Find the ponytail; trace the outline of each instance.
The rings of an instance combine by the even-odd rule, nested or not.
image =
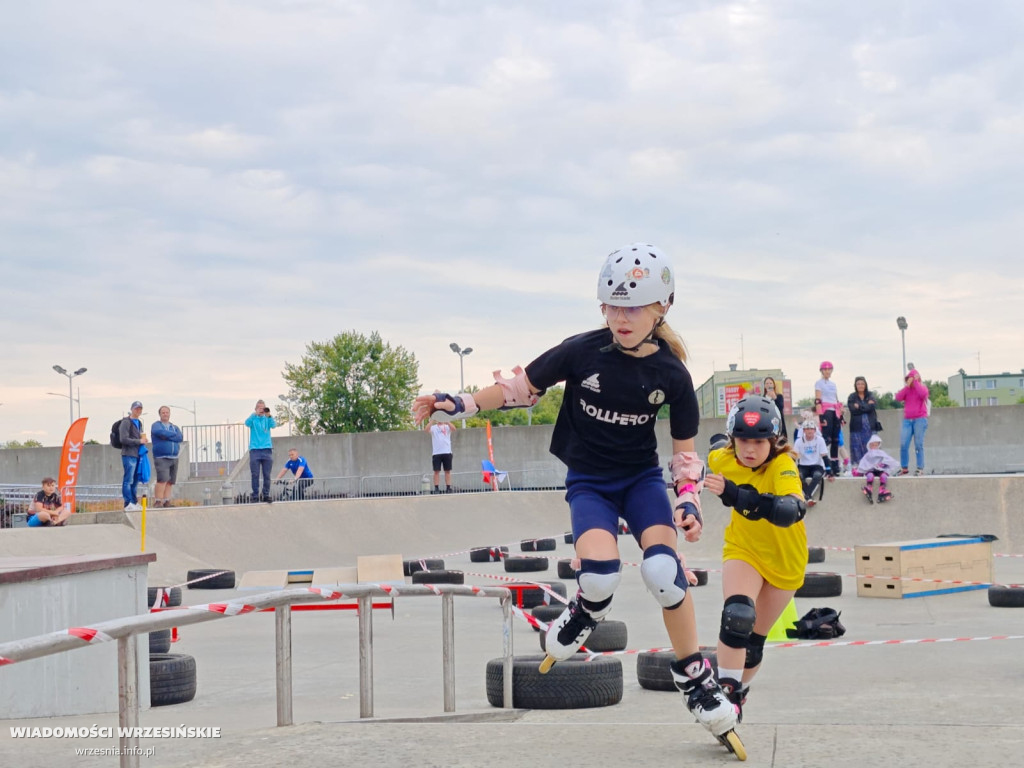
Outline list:
[[[665,342],[672,353],[682,361],[686,362],[688,355],[685,343],[681,337],[663,319],[657,328],[654,333],[655,338]]]

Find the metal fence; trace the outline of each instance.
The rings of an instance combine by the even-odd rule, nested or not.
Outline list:
[[[40,485],[10,484],[0,484],[0,528],[17,527],[27,524],[28,506],[41,489]],[[76,485],[76,512],[92,512],[122,509],[121,486],[112,484],[102,485]]]
[[[190,477],[214,477],[230,475],[237,463],[243,459],[248,452],[249,440],[249,429],[243,424],[183,426],[182,430],[184,438],[189,447],[189,459],[191,466]]]
[[[288,480],[277,481],[271,485],[271,501],[294,501],[351,498],[398,497],[433,494],[432,472],[368,476],[320,477],[292,483]],[[248,503],[260,499],[252,494],[250,478],[229,480],[226,474],[211,473],[207,476],[176,484],[173,491],[173,506],[224,505]],[[565,470],[561,464],[538,464],[527,467],[499,471],[498,491],[555,490],[564,488]],[[29,504],[40,489],[40,485],[0,484],[0,528],[25,526]],[[123,509],[120,484],[78,485],[76,489],[76,512],[116,511]],[[453,493],[461,494],[493,491],[491,483],[485,479],[482,471],[452,472]],[[153,478],[148,485],[140,483],[137,496],[153,499]],[[442,478],[440,492],[446,491]]]
[[[135,636],[158,630],[221,619],[260,610],[274,609],[277,694],[277,725],[293,725],[291,604],[330,601],[345,597],[358,600],[360,718],[373,717],[372,597],[401,595],[423,596],[440,595],[442,602],[442,647],[444,712],[455,712],[454,637],[454,617],[453,598],[459,596],[498,598],[502,609],[503,683],[503,708],[513,707],[512,594],[507,588],[446,585],[379,586],[362,584],[286,590],[210,605],[189,606],[91,624],[90,629],[95,631],[91,641],[66,630],[0,644],[0,666],[73,650],[97,641],[117,640],[118,672],[119,728],[136,729],[140,724],[138,695],[139,665]],[[119,751],[121,768],[137,768],[139,764],[138,735],[120,736]]]

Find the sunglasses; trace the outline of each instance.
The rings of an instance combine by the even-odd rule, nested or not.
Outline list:
[[[627,319],[634,320],[641,316],[646,307],[645,306],[625,307],[616,306],[612,305],[602,304],[602,311],[607,318],[619,314],[624,315]]]

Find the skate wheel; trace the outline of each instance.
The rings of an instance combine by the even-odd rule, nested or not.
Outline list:
[[[555,658],[549,655],[547,655],[541,663],[538,668],[539,674],[547,674],[556,662]]]
[[[747,754],[744,746],[735,731],[728,731],[720,737],[721,742],[736,756],[738,760],[743,761],[747,760]]]

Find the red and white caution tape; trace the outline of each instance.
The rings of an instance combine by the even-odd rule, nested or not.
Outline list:
[[[487,578],[508,582],[513,582],[538,588],[545,593],[545,604],[551,604],[551,597],[563,604],[568,604],[568,599],[553,590],[549,584],[513,577],[495,574],[473,573],[468,571],[465,575]]]
[[[78,638],[88,643],[98,643],[111,641],[113,638],[105,633],[92,628],[84,627],[73,627],[66,630],[67,634]]]
[[[1024,639],[1024,635],[999,635],[995,636],[936,638],[910,639],[864,640],[836,641],[814,641],[775,643],[767,647],[782,648],[860,646],[895,645],[928,644],[959,642],[970,642],[994,640],[1015,640]]]
[[[185,610],[198,611],[207,611],[219,613],[229,616],[241,615],[256,610],[255,606],[237,603],[210,603],[198,605],[187,606]]]
[[[775,642],[765,645],[766,649],[777,648],[781,649],[798,648],[879,646],[890,645],[937,644],[941,643],[986,641],[995,640],[1017,640],[1024,639],[1024,635],[998,635],[995,636],[905,639],[862,640],[836,641],[838,640],[788,642]],[[649,649],[630,649],[618,651],[589,652],[587,661],[600,656],[625,655],[634,655],[642,653],[654,653],[674,650],[670,647]]]

